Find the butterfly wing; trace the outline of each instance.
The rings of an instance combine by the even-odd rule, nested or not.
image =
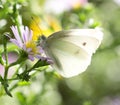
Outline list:
[[[45,49],[46,55],[50,57],[53,61],[54,63],[52,65],[62,76],[67,77],[71,77],[79,74],[84,71],[85,71],[89,64],[90,64],[91,60],[92,53],[94,53],[100,44],[102,39],[101,33],[95,30],[87,29],[80,30],[79,28],[78,30],[74,29],[76,30],[62,31],[55,33],[49,37],[48,38],[46,41],[44,49]],[[99,33],[99,35],[97,34]]]

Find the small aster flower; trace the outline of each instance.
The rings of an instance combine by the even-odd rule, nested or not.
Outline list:
[[[8,55],[8,61],[10,64],[16,61],[18,57],[16,53],[12,52],[9,52]],[[18,66],[16,65],[12,67],[11,67],[8,72],[8,78],[10,78],[14,75],[15,71],[15,68]],[[0,76],[4,77],[5,69],[4,71],[4,66],[0,64]],[[4,56],[4,55],[3,53],[2,58],[5,59]]]
[[[47,58],[44,56],[44,52],[42,48],[42,47],[37,45],[36,41],[33,40],[33,34],[32,30],[30,30],[27,26],[23,27],[20,27],[20,34],[17,28],[17,26],[11,26],[11,29],[13,33],[15,38],[11,38],[10,36],[10,41],[15,44],[20,48],[25,51],[28,55],[28,58],[32,61],[35,59],[33,58],[38,58],[39,59],[44,60]]]

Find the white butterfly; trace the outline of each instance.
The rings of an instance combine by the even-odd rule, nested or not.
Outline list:
[[[53,61],[52,67],[56,70],[64,77],[70,77],[75,76],[81,73],[86,70],[89,65],[90,65],[91,59],[91,58],[93,54],[99,46],[101,43],[103,37],[103,33],[100,30],[96,29],[71,29],[73,30],[61,31],[54,33],[51,35],[45,40],[44,47],[43,47],[45,51],[47,56],[51,58]]]

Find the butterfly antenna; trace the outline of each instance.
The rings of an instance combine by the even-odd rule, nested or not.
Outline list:
[[[32,17],[31,16],[32,19],[35,23],[37,27],[38,27],[41,34],[42,36],[43,34],[42,30],[36,20]]]

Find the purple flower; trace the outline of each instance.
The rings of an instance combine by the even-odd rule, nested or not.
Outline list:
[[[19,56],[15,53],[13,52],[9,52],[11,53],[8,53],[8,61],[10,64],[16,61],[18,57]],[[17,66],[14,66],[10,68],[8,72],[8,78],[12,77],[12,76],[15,72],[15,67]],[[0,74],[3,78],[4,74],[5,70],[4,71],[4,66],[0,64]],[[4,55],[2,55],[2,56],[4,60]]]
[[[10,41],[15,44],[20,48],[25,51],[28,55],[28,58],[32,61],[35,59],[33,58],[37,58],[42,60],[43,58],[46,59],[47,59],[44,54],[44,52],[41,46],[38,46],[36,42],[33,37],[33,33],[32,30],[30,30],[27,26],[23,27],[24,26],[20,27],[20,33],[18,30],[16,26],[11,26],[11,29],[13,33],[15,38],[11,38],[10,36]]]

